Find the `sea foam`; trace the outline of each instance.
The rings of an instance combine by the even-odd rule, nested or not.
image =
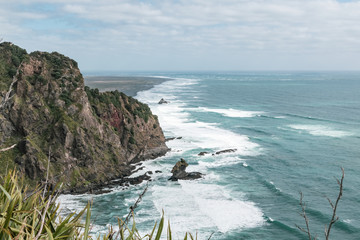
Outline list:
[[[290,128],[298,130],[302,130],[307,132],[312,135],[317,136],[322,136],[333,137],[338,138],[345,137],[353,135],[352,133],[344,131],[336,130],[330,127],[321,125],[289,125]]]
[[[213,230],[215,229],[224,233],[234,229],[251,228],[260,226],[264,223],[262,211],[254,204],[248,201],[237,199],[233,199],[225,187],[213,184],[205,184],[198,181],[186,182],[188,181],[179,181],[180,185],[176,187],[164,186],[154,186],[152,194],[154,204],[160,213],[164,209],[166,209],[166,217],[171,220],[173,231],[179,233],[185,229],[190,232],[194,233],[200,229],[205,229],[209,228]]]
[[[231,131],[219,128],[216,123],[197,121],[193,120],[185,102],[179,101],[175,93],[180,92],[182,93],[189,90],[189,85],[193,85],[197,83],[197,80],[187,79],[178,79],[163,83],[148,91],[139,92],[136,98],[141,101],[149,104],[153,113],[157,115],[160,123],[165,133],[172,136],[181,137],[191,145],[190,148],[210,149],[221,150],[228,148],[236,148],[238,153],[244,155],[253,155],[258,147],[256,143],[251,142],[247,136],[234,133]],[[235,113],[230,113],[233,110],[219,111],[232,116],[248,116],[261,113],[257,112],[235,111]],[[157,104],[161,97],[171,102],[168,104]]]
[[[226,109],[216,109],[203,107],[200,107],[192,109],[194,111],[207,112],[211,112],[220,114],[227,117],[238,118],[248,118],[258,116],[262,114],[263,114],[263,112],[257,111],[248,111],[233,109],[232,108]]]
[[[183,137],[166,143],[173,150],[166,155],[170,161],[177,155],[182,156],[186,151],[205,150],[213,153],[218,150],[231,149],[237,149],[236,152],[214,156],[210,155],[198,157],[196,152],[191,159],[186,159],[191,163],[194,159],[198,164],[188,166],[189,171],[199,171],[206,174],[204,179],[195,181],[179,181],[180,185],[175,183],[169,182],[165,185],[155,185],[151,187],[153,203],[160,213],[164,208],[166,217],[171,220],[172,231],[180,237],[184,229],[193,233],[198,231],[200,235],[204,236],[215,229],[224,233],[234,229],[252,228],[263,225],[264,219],[261,211],[253,202],[231,197],[231,192],[224,187],[216,184],[219,177],[208,169],[211,168],[236,164],[245,162],[240,156],[255,155],[259,153],[259,145],[250,141],[247,136],[237,134],[229,130],[222,129],[217,123],[197,121],[192,118],[191,113],[194,109],[188,108],[187,103],[178,99],[178,95],[184,94],[195,89],[192,85],[197,84],[195,80],[178,79],[163,83],[150,90],[138,93],[137,98],[141,101],[149,104],[153,113],[157,115],[160,123],[167,136]],[[230,109],[195,108],[195,111],[214,112],[231,117],[254,117],[262,112],[245,111]],[[172,166],[161,160],[164,170],[169,172]],[[157,104],[161,97],[170,102],[169,104]]]

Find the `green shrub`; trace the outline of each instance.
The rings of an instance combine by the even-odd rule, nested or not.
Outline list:
[[[130,144],[136,144],[136,141],[133,136],[130,136],[129,141]]]
[[[0,183],[0,240],[21,239],[25,240],[42,239],[64,239],[85,240],[89,239],[106,240],[130,240],[149,239],[160,240],[164,226],[164,213],[158,225],[156,222],[151,232],[141,237],[137,229],[134,220],[131,229],[127,225],[127,219],[124,221],[118,218],[119,231],[114,231],[114,227],[110,227],[108,232],[102,236],[90,236],[91,207],[90,201],[83,210],[78,213],[70,213],[69,215],[61,217],[60,204],[56,202],[58,194],[57,187],[51,192],[45,191],[46,187],[38,188],[33,193],[28,193],[27,187],[22,185],[22,181],[19,180],[15,171],[9,172]],[[167,239],[172,240],[171,226],[169,222],[167,230]],[[196,239],[190,234],[186,233],[184,239]],[[133,212],[129,216],[134,216]]]
[[[21,181],[19,181],[16,172],[8,172],[8,174],[2,182],[0,186],[0,239],[4,240],[17,239],[85,239],[87,231],[82,232],[80,231],[90,223],[90,218],[86,220],[85,226],[79,221],[85,212],[90,213],[90,203],[78,214],[73,213],[64,218],[60,217],[59,212],[59,204],[56,203],[57,193],[53,192],[45,194],[44,190],[39,188],[26,197],[27,188],[22,186]]]
[[[72,104],[73,102],[72,98],[71,100],[70,92],[64,91],[59,97],[60,99],[64,101],[66,106],[68,106]]]

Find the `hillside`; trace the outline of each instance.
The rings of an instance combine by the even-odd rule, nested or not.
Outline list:
[[[45,179],[49,153],[50,157],[49,178],[52,185],[63,181],[65,190],[78,191],[83,191],[103,184],[110,180],[123,177],[129,175],[131,170],[130,164],[146,159],[154,158],[165,154],[168,150],[162,130],[157,119],[146,104],[141,103],[135,99],[117,91],[104,93],[84,86],[84,79],[75,61],[58,53],[34,52],[29,54],[23,49],[10,43],[0,43],[0,148],[12,148],[0,153],[1,175],[5,173],[7,168],[16,168],[23,172],[27,181],[33,186]]]

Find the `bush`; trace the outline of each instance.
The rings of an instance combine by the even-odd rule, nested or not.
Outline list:
[[[136,141],[133,136],[130,136],[129,141],[130,144],[136,144]]]
[[[64,101],[66,106],[68,107],[69,106],[73,103],[73,100],[71,99],[70,92],[64,91],[59,97],[60,99]]]
[[[22,181],[18,181],[17,173],[14,171],[8,173],[6,177],[1,181],[0,188],[0,240],[21,239],[28,240],[39,239],[69,239],[84,240],[89,239],[118,240],[125,240],[152,239],[159,240],[161,236],[164,225],[164,217],[163,215],[157,228],[157,222],[151,233],[141,237],[137,229],[134,221],[131,229],[126,226],[128,218],[123,221],[118,218],[119,226],[119,230],[115,232],[111,226],[108,233],[103,236],[90,236],[91,208],[90,202],[83,210],[78,213],[72,213],[65,217],[61,217],[60,206],[56,201],[58,195],[57,188],[51,192],[46,191],[46,185],[42,188],[38,188],[33,192],[28,195],[26,195],[28,189],[21,184]],[[172,239],[171,229],[169,224],[167,230],[167,239]],[[146,190],[140,195],[138,200],[134,205],[132,209],[136,208],[137,204]],[[185,239],[194,239],[191,234],[186,233]],[[133,210],[128,216],[134,216]],[[84,221],[80,221],[86,214]]]
[[[90,203],[78,214],[73,213],[63,219],[59,215],[59,206],[56,202],[57,195],[55,191],[50,193],[45,194],[44,190],[39,188],[35,190],[32,194],[26,196],[27,188],[22,186],[15,171],[8,173],[0,186],[0,239],[4,240],[17,239],[60,239],[62,238],[85,239],[87,233],[86,228],[81,234],[81,230],[90,223],[90,219],[86,219],[85,225],[81,224],[80,219],[86,211],[90,215]]]

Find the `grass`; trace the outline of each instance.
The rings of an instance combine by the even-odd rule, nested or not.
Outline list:
[[[20,239],[24,240],[53,239],[65,239],[84,240],[88,239],[105,240],[138,240],[142,239],[151,240],[160,240],[164,229],[164,213],[158,225],[156,222],[152,231],[144,236],[140,236],[134,219],[131,229],[125,222],[118,218],[118,224],[119,230],[117,231],[111,226],[106,234],[94,236],[90,235],[91,229],[91,203],[89,202],[86,207],[78,213],[72,213],[61,218],[60,209],[60,205],[56,200],[59,194],[57,186],[54,191],[47,191],[47,182],[43,187],[39,187],[34,191],[29,194],[27,187],[23,185],[23,179],[19,179],[19,174],[15,171],[9,171],[7,175],[0,181],[0,239],[5,240]],[[171,240],[172,238],[171,228],[169,222],[167,230],[166,239]],[[189,233],[185,233],[184,240],[196,239]],[[135,215],[132,211],[131,216]]]

